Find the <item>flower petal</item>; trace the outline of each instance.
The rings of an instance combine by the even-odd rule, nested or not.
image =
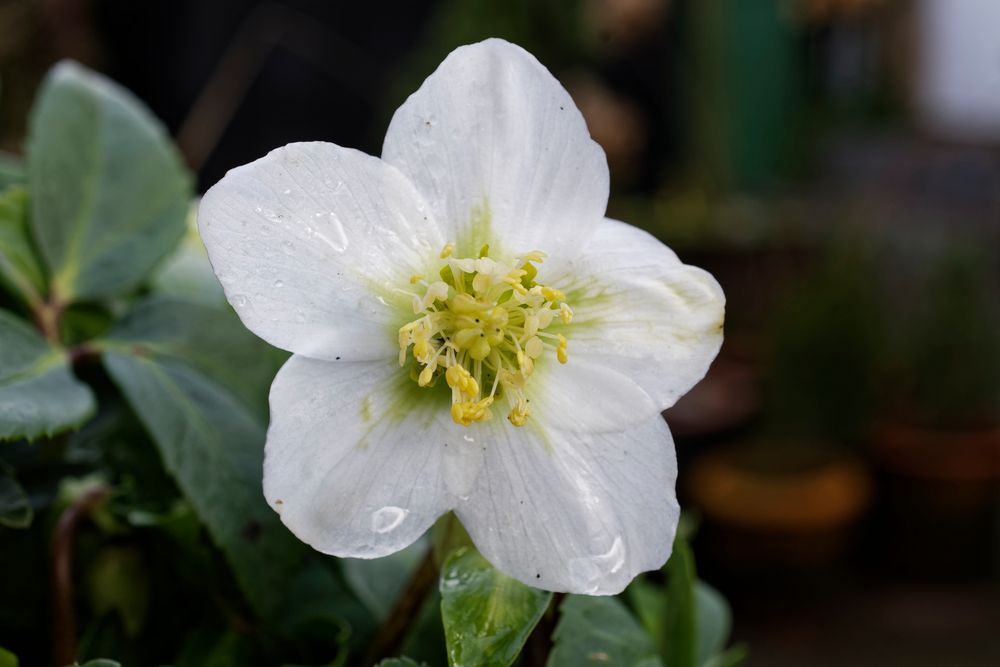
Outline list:
[[[539,250],[572,259],[603,218],[608,198],[609,176],[604,151],[591,139],[584,120],[565,89],[530,53],[505,41],[492,39],[456,49],[397,111],[390,124],[383,147],[383,158],[408,176],[432,206],[434,214],[449,240],[459,242],[461,254],[476,253],[482,244],[501,241],[508,252]]]
[[[567,364],[560,364],[551,358],[542,359],[536,366],[536,371],[528,383],[526,391],[529,399],[532,418],[536,416],[551,427],[570,430],[607,431],[619,430],[639,421],[647,420],[661,411],[658,403],[626,373],[600,360],[595,361],[584,355],[571,354]]]
[[[418,389],[394,362],[325,362],[294,355],[280,370],[271,389],[271,421],[265,450],[264,495],[289,529],[300,539],[322,552],[343,557],[372,558],[390,554],[411,544],[441,515],[452,507],[446,479],[455,466],[445,460],[445,445],[449,431],[447,406],[415,400],[406,382]]]
[[[567,270],[566,276],[552,281],[566,291],[574,312],[573,322],[566,329],[570,366],[577,359],[611,368],[633,380],[654,400],[660,410],[669,407],[704,376],[721,345],[726,299],[716,280],[702,269],[682,264],[672,251],[648,233],[619,221],[605,220],[579,258]]]
[[[477,547],[497,568],[524,583],[549,590],[589,594],[619,594],[638,573],[661,567],[669,556],[680,511],[674,491],[677,469],[672,437],[660,415],[624,430],[604,433],[576,433],[535,426],[516,429],[493,423],[484,455],[484,467],[467,499],[463,499],[455,510]]]
[[[286,145],[251,163],[232,170],[204,196],[197,217],[210,260],[231,304],[249,329],[273,345],[318,359],[369,359],[390,357],[396,352],[394,303],[409,304],[410,297],[395,292],[413,274],[426,270],[425,263],[438,252],[444,241],[418,193],[401,173],[376,158],[331,144],[317,142]]]

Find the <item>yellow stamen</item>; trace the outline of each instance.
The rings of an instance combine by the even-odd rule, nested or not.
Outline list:
[[[508,405],[507,419],[515,426],[523,426],[530,415],[525,391],[526,386],[545,350],[554,348],[559,363],[567,363],[567,341],[564,335],[544,331],[557,320],[561,326],[570,324],[573,313],[562,291],[537,282],[538,272],[533,263],[541,263],[546,254],[536,250],[519,256],[512,266],[497,256],[489,257],[489,246],[483,246],[478,257],[454,257],[455,246],[449,243],[440,252],[443,263],[439,280],[428,283],[423,275],[413,275],[409,282],[426,286],[425,293],[413,295],[413,309],[417,317],[399,329],[400,365],[404,365],[411,345],[415,362],[410,368],[410,377],[421,387],[432,388],[443,374],[451,395],[451,416],[456,423],[465,426],[492,419],[491,405],[498,400]]]

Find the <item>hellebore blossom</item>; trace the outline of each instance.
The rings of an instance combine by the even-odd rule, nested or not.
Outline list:
[[[725,297],[709,273],[682,264],[673,252],[644,231],[604,217],[610,184],[606,160],[566,91],[532,55],[509,42],[492,40],[456,49],[394,114],[379,158],[327,143],[292,143],[229,173],[205,195],[198,214],[202,236],[229,301],[250,331],[293,354],[272,383],[264,469],[264,496],[293,533],[319,551],[343,557],[379,558],[410,545],[444,513],[454,511],[483,555],[506,574],[537,588],[592,594],[617,594],[639,573],[662,566],[670,553],[679,513],[675,494],[676,464],[672,437],[660,414],[702,378],[721,344]]]

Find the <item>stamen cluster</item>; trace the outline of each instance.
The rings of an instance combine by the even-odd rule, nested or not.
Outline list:
[[[512,266],[489,258],[489,247],[484,245],[477,258],[454,258],[454,245],[448,243],[439,255],[444,262],[437,280],[430,282],[423,276],[412,276],[410,282],[423,288],[423,294],[413,294],[413,312],[419,316],[399,329],[400,366],[406,365],[408,349],[412,346],[415,363],[410,376],[422,387],[434,387],[442,375],[451,391],[451,416],[456,423],[466,426],[492,418],[491,405],[504,400],[509,405],[508,420],[516,426],[525,425],[530,413],[525,388],[538,358],[551,349],[560,363],[567,363],[567,339],[562,335],[544,331],[558,318],[565,324],[571,323],[573,312],[561,291],[536,282],[537,267],[544,260],[545,254],[537,250],[517,257]]]

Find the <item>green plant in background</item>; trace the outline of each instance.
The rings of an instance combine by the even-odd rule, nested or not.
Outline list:
[[[723,599],[695,579],[690,551],[680,541],[666,570],[666,587],[640,578],[622,598],[555,597],[509,578],[492,568],[461,536],[436,538],[441,580],[426,540],[383,560],[365,561],[324,557],[292,538],[265,503],[260,490],[268,385],[286,356],[249,334],[225,303],[190,220],[191,180],[164,131],[139,102],[109,81],[77,65],[65,62],[49,73],[32,112],[26,160],[3,159],[0,172],[0,441],[0,507],[0,566],[7,574],[0,582],[0,666],[83,663],[84,667],[151,665],[357,665],[397,652],[411,657],[384,660],[385,666],[537,664],[519,655],[526,642],[539,640],[550,667],[587,664],[698,667],[736,665],[743,652],[725,652],[730,614]],[[554,646],[542,633],[555,625]]]
[[[934,264],[916,291],[918,297],[899,321],[906,329],[895,331],[900,345],[886,352],[896,365],[894,381],[901,391],[903,404],[890,407],[904,413],[905,417],[925,426],[948,428],[994,426],[1000,418],[1000,310],[997,303],[998,276],[994,256],[983,248],[955,243]]]
[[[855,445],[861,441],[869,428],[875,396],[874,376],[882,334],[882,319],[880,315],[878,279],[871,260],[858,243],[843,241],[831,246],[816,268],[788,293],[775,308],[769,333],[771,369],[767,384],[767,406],[769,425],[787,432],[775,434],[781,436],[805,436],[844,445]]]

